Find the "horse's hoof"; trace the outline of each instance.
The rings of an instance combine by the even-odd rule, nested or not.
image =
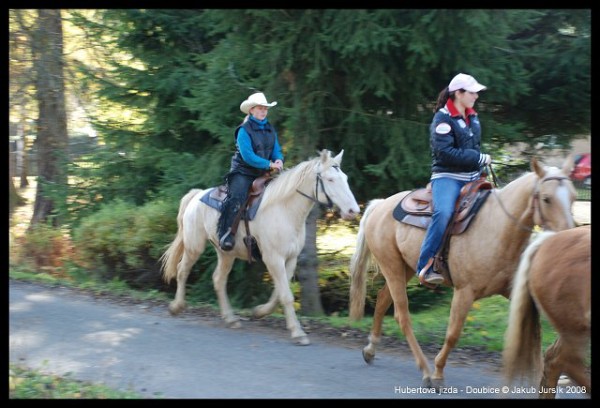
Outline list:
[[[234,329],[238,329],[242,327],[242,325],[240,321],[238,320],[234,320],[232,321],[226,322],[226,326],[229,328]]]
[[[257,306],[252,310],[251,317],[254,320],[259,320],[266,316],[267,314],[261,311],[260,307]]]
[[[169,312],[172,316],[176,316],[184,309],[185,305],[183,306],[179,306],[173,303],[170,303],[168,307]]]
[[[308,336],[304,335],[305,336],[301,336],[294,339],[295,344],[298,345],[303,345],[301,346],[309,345],[310,343]]]
[[[555,393],[551,392],[539,392],[539,399],[555,399],[556,397]]]
[[[431,379],[431,387],[437,389],[435,390],[439,393],[445,387],[445,383],[443,378],[439,379]]]
[[[365,347],[362,352],[363,358],[367,364],[372,364],[373,360],[374,360],[375,354],[367,351]]]
[[[424,377],[422,380],[422,388],[433,388],[433,386],[432,381],[430,377]]]

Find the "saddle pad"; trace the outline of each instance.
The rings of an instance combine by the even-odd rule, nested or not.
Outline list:
[[[424,229],[428,227],[431,222],[431,213],[423,213],[423,215],[419,215],[408,213],[401,207],[402,199],[393,210],[393,216],[397,221]],[[452,234],[456,235],[464,232],[489,195],[490,190],[479,190],[474,201],[468,210],[468,214],[465,215],[462,222],[453,226]]]
[[[210,188],[200,199],[200,201],[206,204],[211,207],[217,209],[220,213],[222,210],[223,201],[215,199],[211,197],[211,193],[216,188]]]
[[[402,199],[393,210],[393,216],[397,221],[405,223],[416,226],[420,228],[426,229],[431,221],[431,214],[417,215],[411,214],[405,211],[401,205]]]
[[[208,206],[217,209],[220,213],[222,210],[223,200],[218,200],[212,197],[211,194],[216,187],[213,187],[206,192],[199,200]],[[247,219],[250,221],[254,219],[256,215],[259,206],[262,200],[262,194],[257,201],[253,203],[251,207],[247,211],[242,214],[242,219]]]

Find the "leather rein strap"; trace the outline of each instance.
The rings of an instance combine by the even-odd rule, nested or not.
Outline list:
[[[309,199],[322,206],[326,205],[329,209],[335,205],[325,190],[323,180],[320,172],[317,173],[315,188],[315,192],[314,197],[308,195],[297,189],[296,190],[298,193]],[[327,204],[322,203],[319,199],[319,185],[321,189],[327,200]],[[337,165],[332,167],[338,167]]]

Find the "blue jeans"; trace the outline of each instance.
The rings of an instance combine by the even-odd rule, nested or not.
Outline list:
[[[432,179],[432,198],[434,207],[431,222],[428,228],[422,244],[416,271],[417,273],[426,265],[427,261],[435,255],[440,248],[445,230],[454,212],[456,203],[461,189],[468,182],[447,178]]]

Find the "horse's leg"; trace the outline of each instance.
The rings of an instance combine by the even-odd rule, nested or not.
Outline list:
[[[587,393],[591,393],[591,381],[586,372],[586,368],[584,364],[584,351],[587,345],[587,341],[580,342],[567,340],[560,335],[547,350],[544,355],[544,366],[542,378],[540,384],[539,397],[545,399],[551,399],[555,398],[555,393],[553,392],[556,388],[561,374],[566,373],[572,381],[584,387]],[[573,347],[574,343],[578,347]]]
[[[574,331],[566,335],[563,333],[562,338],[564,342],[569,344],[570,351],[569,353],[570,357],[565,357],[563,372],[568,375],[571,379],[579,385],[585,388],[585,392],[591,396],[591,379],[587,372],[587,368],[585,364],[586,356],[589,350],[590,340],[590,331],[584,331],[582,332]]]
[[[252,317],[256,319],[262,318],[272,313],[275,309],[278,303],[278,294],[276,288],[274,288],[269,299],[266,303],[257,306],[253,309],[252,313]]]
[[[218,262],[212,276],[213,284],[218,300],[222,318],[224,319],[228,327],[233,328],[237,328],[241,327],[238,316],[235,315],[229,301],[227,293],[227,284],[228,276],[231,270],[235,260],[235,257],[223,254],[224,253],[218,251]]]
[[[383,267],[384,263],[380,262],[381,271],[386,279],[389,291],[394,303],[394,317],[405,336],[411,350],[415,358],[418,367],[421,371],[423,375],[422,380],[422,386],[427,388],[431,387],[431,372],[426,358],[414,334],[408,306],[408,298],[406,289],[407,285],[407,275],[410,275],[407,271],[407,266],[404,262],[394,263],[394,269],[388,269],[388,267]]]
[[[455,289],[452,300],[449,319],[444,344],[434,361],[435,369],[432,378],[432,382],[433,386],[439,389],[444,386],[444,376],[443,371],[447,361],[448,356],[457,343],[462,331],[468,313],[474,301],[474,296],[471,290],[467,288]]]
[[[183,254],[181,261],[177,264],[177,287],[174,300],[170,302],[168,309],[172,315],[176,315],[186,308],[185,296],[186,292],[186,282],[192,267],[203,251],[205,244],[203,243],[199,251],[195,251],[185,248]]]
[[[382,288],[378,292],[373,318],[373,323],[370,335],[369,336],[369,344],[363,348],[363,359],[369,364],[371,364],[375,356],[376,350],[376,346],[381,342],[383,320],[386,313],[393,301],[387,284],[387,281]]]
[[[546,351],[544,355],[544,360],[543,371],[539,389],[539,397],[543,399],[555,399],[555,394],[553,388],[557,387],[559,378],[562,372],[563,364],[561,357],[563,345],[560,336],[559,336]]]
[[[256,306],[253,310],[252,314],[253,318],[259,319],[270,314],[274,311],[278,304],[278,294],[275,286],[268,301],[264,304]],[[288,286],[294,274],[297,262],[297,258],[292,258],[294,259],[286,261],[286,274],[288,282]]]
[[[583,387],[585,393],[591,396],[591,379],[587,372],[587,369],[584,363],[585,359],[583,355],[576,355],[569,358],[567,358],[564,365],[563,372],[570,377],[572,381]]]
[[[566,357],[563,366],[563,372],[575,383],[582,387],[583,387],[585,393],[591,396],[591,379],[588,375],[586,371],[586,367],[584,363],[584,355],[571,355],[571,357]]]
[[[294,298],[289,283],[295,269],[297,260],[296,258],[288,260],[285,265],[282,258],[263,258],[264,261],[274,282],[275,290],[278,295],[280,303],[283,307],[286,319],[286,327],[291,333],[291,337],[297,345],[306,345],[310,344],[308,337],[302,328],[297,318],[294,308]]]
[[[275,285],[273,288],[273,292],[271,292],[271,296],[267,302],[261,305],[256,306],[252,312],[252,317],[256,319],[260,319],[274,312],[277,305],[279,301],[279,297],[277,293],[277,288]],[[288,285],[294,275],[294,271],[296,270],[296,260],[288,261],[285,266],[285,271],[288,281]]]

